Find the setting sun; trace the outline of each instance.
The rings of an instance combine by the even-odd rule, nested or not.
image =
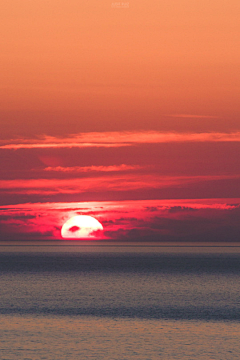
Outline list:
[[[96,236],[96,231],[103,230],[103,227],[101,223],[93,217],[85,215],[79,215],[71,218],[66,222],[63,225],[61,230],[61,234],[63,238],[72,238],[76,239],[87,238],[95,238]]]

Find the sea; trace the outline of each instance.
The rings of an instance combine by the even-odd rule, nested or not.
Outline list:
[[[0,244],[0,360],[77,359],[81,360],[88,359],[105,360],[206,359],[226,360],[240,359],[240,247],[236,244],[205,245],[117,244],[92,244],[75,243],[62,245],[60,243],[47,245],[25,244]]]

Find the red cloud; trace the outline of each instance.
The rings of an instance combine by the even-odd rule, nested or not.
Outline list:
[[[132,174],[128,174],[123,176],[118,175],[112,176],[101,176],[94,178],[90,177],[86,178],[54,179],[29,179],[7,180],[0,180],[0,187],[4,192],[32,194],[47,194],[64,193],[69,194],[80,193],[88,191],[98,192],[104,189],[116,191],[134,190],[148,188],[167,188],[173,186],[180,186],[186,184],[197,183],[205,181],[212,181],[230,179],[239,179],[240,175],[225,175],[193,176],[159,176],[152,174],[141,174],[141,176]]]
[[[21,139],[11,140],[11,143],[5,143],[3,140],[0,149],[19,149],[50,148],[96,147],[114,147],[131,146],[135,144],[158,143],[187,142],[240,142],[240,132],[224,133],[219,132],[187,133],[167,132],[149,131],[127,132],[96,132],[82,133],[62,138],[46,136],[39,139]]]
[[[136,165],[130,165],[123,164],[119,165],[101,166],[78,166],[68,167],[58,166],[52,167],[50,166],[44,169],[44,171],[48,171],[65,172],[115,172],[119,171],[136,170],[143,168],[142,166]]]

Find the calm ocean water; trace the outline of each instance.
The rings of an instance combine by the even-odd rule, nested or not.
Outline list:
[[[238,247],[171,247],[92,247],[76,246],[70,247],[44,246],[34,247],[28,246],[18,247],[2,246],[0,250],[0,359],[139,359],[240,359],[240,251]]]

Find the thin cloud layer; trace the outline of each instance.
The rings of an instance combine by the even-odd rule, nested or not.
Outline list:
[[[88,191],[98,192],[107,191],[119,191],[134,190],[150,188],[169,188],[174,186],[182,187],[180,186],[191,184],[209,181],[229,180],[234,179],[240,179],[240,175],[198,176],[157,176],[153,174],[142,174],[141,176],[132,174],[128,174],[123,176],[118,175],[110,176],[103,176],[82,178],[56,179],[29,179],[7,180],[0,180],[0,192],[9,192],[19,194],[23,193],[28,194],[51,194],[64,193],[68,194],[81,193]]]
[[[142,166],[136,165],[131,165],[121,164],[121,165],[101,166],[85,166],[79,167],[81,166],[65,167],[61,166],[51,167],[50,166],[44,169],[44,171],[63,172],[71,173],[72,172],[114,172],[132,170],[137,170],[143,168]]]
[[[138,132],[96,132],[82,133],[61,138],[56,137],[44,136],[38,139],[15,139],[7,142],[3,140],[0,149],[23,149],[46,148],[52,148],[95,147],[118,147],[131,146],[139,144],[156,143],[192,142],[240,142],[240,132],[225,133],[217,132],[189,133],[166,132],[150,131],[140,131]]]
[[[180,118],[188,118],[205,119],[220,118],[217,116],[207,115],[191,114],[170,114],[166,115],[167,117]]]

